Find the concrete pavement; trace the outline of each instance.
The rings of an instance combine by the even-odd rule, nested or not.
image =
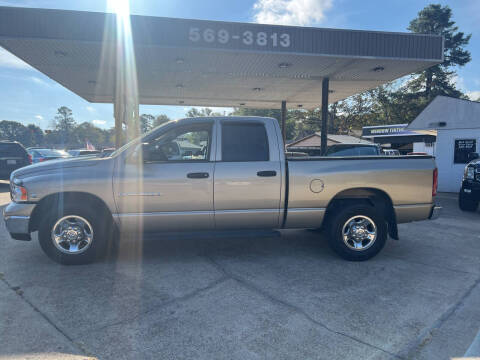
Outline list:
[[[58,358],[139,359],[445,359],[464,356],[480,328],[480,214],[461,213],[457,208],[455,195],[441,194],[439,200],[446,210],[439,220],[400,225],[400,241],[389,240],[382,254],[367,262],[355,263],[343,261],[330,251],[324,239],[316,231],[283,231],[281,237],[247,238],[166,239],[154,236],[122,239],[119,253],[102,262],[85,266],[66,267],[53,263],[42,253],[37,241],[21,242],[9,239],[2,222],[0,229],[0,359],[54,359]]]

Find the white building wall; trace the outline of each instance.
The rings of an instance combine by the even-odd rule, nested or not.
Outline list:
[[[431,143],[427,144],[423,142],[418,142],[420,143],[414,143],[413,146],[413,152],[421,152],[429,154],[427,155],[435,156],[435,143]]]
[[[436,161],[439,173],[439,179],[438,190],[441,192],[459,192],[461,185],[465,164],[454,164],[454,148],[456,139],[476,139],[476,151],[479,152],[480,148],[479,144],[480,140],[480,128],[475,129],[465,129],[443,130],[438,130],[436,145]]]

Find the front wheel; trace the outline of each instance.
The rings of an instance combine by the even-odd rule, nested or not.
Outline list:
[[[379,253],[384,246],[386,242],[388,234],[388,227],[384,216],[371,206],[360,204],[351,204],[342,207],[338,207],[335,214],[330,217],[329,226],[330,233],[328,239],[330,247],[339,255],[343,258],[350,261],[362,261],[370,259]]]
[[[108,222],[102,221],[97,217],[90,215],[92,209],[87,209],[80,206],[66,206],[60,211],[56,211],[48,216],[46,221],[43,221],[39,229],[39,242],[44,252],[53,260],[59,263],[69,265],[86,264],[94,261],[105,253],[106,246],[109,240],[109,229]]]

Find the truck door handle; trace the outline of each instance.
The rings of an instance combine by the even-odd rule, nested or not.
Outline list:
[[[262,177],[275,177],[277,173],[275,172],[277,171],[259,171],[258,173],[257,171],[257,176]]]
[[[205,172],[198,172],[196,173],[189,173],[187,174],[187,178],[196,179],[204,179],[209,177],[209,173]]]

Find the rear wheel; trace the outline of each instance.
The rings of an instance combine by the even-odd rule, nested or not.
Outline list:
[[[471,199],[471,197],[465,194],[462,187],[459,196],[459,208],[463,211],[474,212],[477,210],[478,206],[478,201]]]
[[[69,265],[90,263],[104,255],[107,245],[110,241],[111,233],[111,221],[105,221],[104,216],[91,216],[92,210],[81,206],[72,206],[66,205],[63,209],[56,211],[48,216],[46,220],[41,223],[39,230],[39,242],[44,252],[53,260],[59,263]]]
[[[380,252],[385,245],[388,233],[388,228],[387,223],[383,215],[376,210],[373,206],[352,203],[341,207],[337,207],[334,214],[330,218],[328,225],[330,228],[328,239],[330,247],[339,255],[346,260],[355,261],[363,261],[371,258]]]

